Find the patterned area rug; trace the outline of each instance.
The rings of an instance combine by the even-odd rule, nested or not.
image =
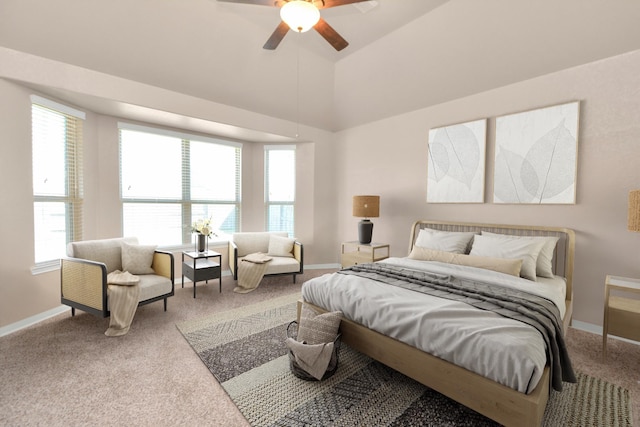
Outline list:
[[[495,426],[494,422],[391,369],[353,350],[345,345],[341,346],[339,368],[330,379],[320,382],[310,382],[299,379],[291,374],[285,345],[286,327],[296,316],[297,294],[278,298],[177,325],[180,331],[250,423],[254,426]],[[632,425],[628,390],[578,372],[578,384],[566,384],[563,393],[552,392],[545,414],[544,426],[597,426],[608,427]]]

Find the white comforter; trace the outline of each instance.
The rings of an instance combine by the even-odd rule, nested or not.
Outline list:
[[[304,300],[331,311],[341,311],[345,317],[376,331],[396,339],[524,393],[528,393],[535,388],[542,375],[546,362],[545,344],[539,332],[530,326],[514,320],[505,318],[492,312],[474,308],[464,303],[435,297],[360,277],[340,274],[327,274],[303,283],[302,294]],[[548,298],[559,307],[561,316],[565,313],[565,282],[560,278],[535,282],[483,269],[439,263],[413,260],[406,258],[390,258],[380,262],[404,267],[454,275],[521,289]]]

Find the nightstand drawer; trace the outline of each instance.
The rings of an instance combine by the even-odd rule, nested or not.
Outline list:
[[[640,300],[611,296],[609,300],[608,317],[608,333],[612,335],[619,336],[633,340],[640,341]]]
[[[603,360],[606,361],[607,347],[607,338],[609,334],[636,341],[640,341],[640,279],[629,278],[611,275],[607,275],[605,281],[604,317],[603,322]],[[622,296],[614,295],[614,293],[626,295]]]
[[[354,252],[352,253],[346,253],[342,255],[341,262],[343,268],[346,267],[363,263],[372,262],[371,257],[366,255],[367,254],[362,254],[358,252]]]
[[[389,257],[389,245],[379,243],[361,244],[357,242],[346,242],[342,243],[341,264],[343,269],[344,268],[354,265],[379,261]]]

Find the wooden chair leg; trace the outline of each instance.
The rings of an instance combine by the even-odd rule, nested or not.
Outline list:
[[[71,307],[71,312],[73,318],[75,315],[75,307]]]
[[[293,282],[295,285],[296,281],[296,276],[298,275],[294,274],[293,275]]]
[[[164,298],[164,310],[166,313],[167,309],[167,298]]]

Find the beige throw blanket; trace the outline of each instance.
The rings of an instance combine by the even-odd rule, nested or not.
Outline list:
[[[299,342],[291,338],[287,338],[285,343],[292,352],[298,365],[305,371],[318,380],[321,380],[328,368],[333,352],[334,346],[333,342],[311,345]]]
[[[256,289],[263,277],[267,267],[267,263],[273,258],[263,253],[258,252],[245,256],[238,265],[238,278],[237,285],[234,289],[234,292],[239,293],[247,293]]]
[[[122,272],[117,270],[107,275],[108,292],[110,315],[110,321],[109,328],[105,331],[105,335],[110,336],[120,336],[124,335],[128,332],[137,307],[140,292],[139,281],[139,277],[135,276],[128,272]]]

